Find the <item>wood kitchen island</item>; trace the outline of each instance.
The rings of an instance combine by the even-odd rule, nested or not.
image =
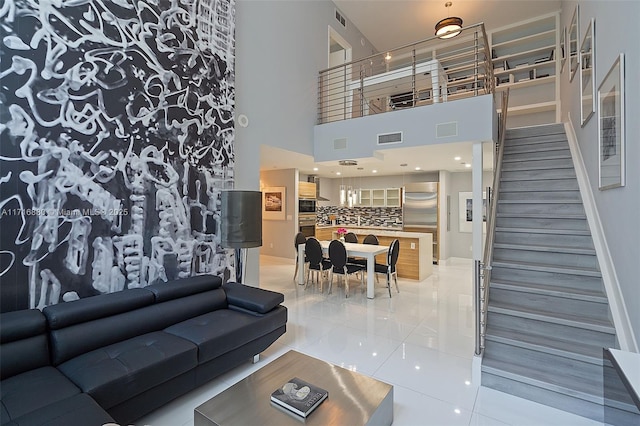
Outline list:
[[[398,239],[400,243],[400,249],[397,267],[397,272],[399,277],[417,280],[421,280],[425,279],[433,273],[433,245],[432,234],[428,233],[411,232],[407,232],[400,230],[393,230],[389,228],[381,228],[349,226],[317,226],[315,235],[318,240],[330,240],[336,237],[335,231],[339,228],[344,227],[347,231],[352,232],[358,236],[359,242],[362,242],[365,236],[369,234],[377,235],[380,245],[389,245],[394,239]],[[378,263],[386,264],[386,253],[375,257]]]

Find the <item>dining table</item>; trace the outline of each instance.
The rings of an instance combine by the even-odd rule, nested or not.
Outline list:
[[[367,298],[372,299],[375,297],[375,256],[387,252],[390,247],[383,245],[352,243],[344,242],[348,257],[362,257],[366,259],[367,269],[367,278],[366,282],[367,288]],[[298,284],[305,285],[305,270],[304,266],[305,250],[305,243],[298,244]],[[321,240],[320,243],[324,254],[328,254],[329,245],[331,241]]]

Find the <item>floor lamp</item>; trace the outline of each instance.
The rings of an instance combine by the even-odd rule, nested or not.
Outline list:
[[[231,248],[235,249],[236,266],[236,282],[242,283],[246,275],[247,248],[260,247],[262,244],[262,193],[257,191],[227,190],[222,192],[221,203],[221,246],[225,248]]]

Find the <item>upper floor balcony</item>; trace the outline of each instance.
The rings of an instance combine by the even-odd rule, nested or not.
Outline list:
[[[495,85],[491,52],[484,26],[480,23],[462,29],[459,35],[446,39],[433,37],[395,49],[320,71],[318,86],[318,125],[431,104],[450,102],[459,99],[494,93]]]

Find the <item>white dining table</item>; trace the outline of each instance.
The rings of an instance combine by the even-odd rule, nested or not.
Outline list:
[[[355,257],[362,257],[367,259],[367,298],[372,299],[375,297],[375,256],[387,252],[389,248],[388,246],[371,244],[349,243],[344,243],[348,256]],[[298,284],[304,285],[305,281],[304,261],[305,253],[305,243],[298,245]],[[327,254],[330,242],[322,240],[320,243],[324,253]]]

